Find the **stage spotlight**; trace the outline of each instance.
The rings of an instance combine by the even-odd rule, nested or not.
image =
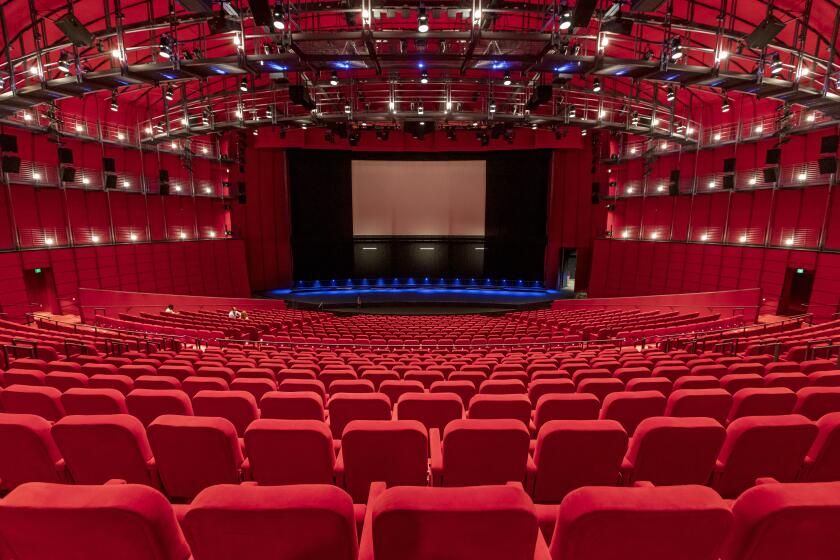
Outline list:
[[[70,67],[69,56],[67,52],[62,52],[59,57],[58,64],[58,69],[64,73],[70,73]]]
[[[454,130],[455,129],[449,128],[446,131],[446,135],[449,140],[454,141],[456,140],[456,134]]]
[[[420,82],[422,84],[427,84],[429,80],[427,71],[423,71],[422,73],[421,71]]]
[[[173,101],[174,97],[174,89],[170,84],[165,90],[164,96],[167,101]]]
[[[666,91],[666,100],[669,102],[673,102],[676,98],[676,93],[673,87],[669,85]]]
[[[490,113],[495,113],[496,111],[496,105],[495,101],[491,98],[488,105],[488,109]]]
[[[424,107],[422,102],[420,102],[417,106],[417,114],[419,115],[423,115],[424,113]]]
[[[239,89],[243,92],[247,92],[248,90],[248,85],[247,78],[243,78],[240,82]]]
[[[350,103],[345,103],[344,108],[344,113],[346,114],[350,114],[352,109]]]
[[[210,120],[211,112],[209,108],[205,108],[202,113],[202,123],[205,127],[210,125]]]
[[[419,9],[417,21],[418,25],[417,30],[421,33],[425,33],[429,31],[428,16],[426,15],[426,11],[424,7],[422,7]]]
[[[730,104],[728,97],[724,97],[721,107],[721,111],[724,113],[729,112],[731,107]]]
[[[571,13],[568,9],[566,5],[561,5],[561,14],[560,18],[559,29],[564,31],[570,29],[572,25],[572,20]]]
[[[160,36],[159,43],[159,55],[163,58],[169,59],[173,56],[173,52],[174,40],[167,34],[165,33]]]
[[[778,52],[774,52],[769,57],[767,65],[771,74],[776,75],[780,73],[784,69]]]
[[[670,56],[671,60],[676,62],[683,57],[684,53],[680,37],[673,37],[671,41],[670,50]]]
[[[572,119],[576,117],[576,109],[574,105],[569,105],[568,108],[568,116],[571,120]]]
[[[116,90],[112,93],[110,105],[110,110],[114,112],[118,112],[119,108]]]
[[[639,125],[639,122],[640,118],[638,112],[634,111],[631,115],[631,126],[635,127]]]
[[[597,93],[601,91],[601,85],[600,81],[597,77],[593,82],[592,91],[596,93]]]
[[[330,82],[329,82],[331,86],[338,86],[339,82],[339,80],[336,72],[333,72],[330,79]]]
[[[510,72],[505,72],[503,80],[503,85],[508,86],[510,86],[512,82]]]

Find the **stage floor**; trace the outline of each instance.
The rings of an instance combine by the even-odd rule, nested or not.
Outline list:
[[[522,309],[545,307],[555,300],[574,298],[573,292],[531,288],[441,288],[427,287],[405,288],[384,288],[358,288],[288,289],[265,292],[263,296],[285,300],[289,306],[311,309],[321,309],[343,314],[366,313],[391,314],[442,314],[465,313],[500,313]]]

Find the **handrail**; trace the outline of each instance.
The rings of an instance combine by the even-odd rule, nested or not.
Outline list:
[[[737,327],[732,327],[704,332],[702,338],[714,337],[714,335],[733,334],[745,334],[749,331],[757,331],[757,334],[768,331],[768,327],[784,325],[785,323],[804,322],[806,317],[809,325],[813,325],[813,314],[809,313],[790,317],[779,321],[767,323],[753,324],[744,325]],[[684,335],[693,333],[686,333],[681,335],[677,334],[666,338],[659,342],[667,347],[662,349],[666,352],[670,350],[670,344],[673,342],[679,342],[683,339],[688,338]],[[694,337],[699,339],[700,337]]]
[[[626,339],[620,338],[596,340],[562,341],[551,341],[520,343],[486,343],[482,344],[462,343],[399,343],[395,344],[389,343],[362,343],[312,342],[276,341],[229,339],[218,339],[213,339],[221,346],[232,344],[250,345],[258,347],[263,345],[274,346],[314,346],[331,348],[332,347],[354,347],[399,349],[414,348],[431,349],[442,348],[446,349],[457,348],[498,348],[527,346],[531,347],[578,346],[585,347],[599,345],[609,345],[621,347]]]

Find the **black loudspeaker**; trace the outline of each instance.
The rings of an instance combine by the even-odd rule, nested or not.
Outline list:
[[[72,167],[67,167],[61,166],[61,180],[66,183],[70,183],[75,182],[76,169]]]
[[[305,86],[299,85],[293,85],[289,87],[289,97],[293,104],[299,105],[310,111],[316,108],[316,105],[310,96]]]
[[[677,189],[677,192],[679,188],[680,176],[680,170],[676,169],[671,171],[670,175],[669,186],[672,191]]]
[[[735,175],[723,175],[723,188],[727,190],[734,190],[735,184]]]
[[[592,204],[600,204],[600,182],[593,182],[591,188],[591,200]]]
[[[835,173],[837,168],[837,158],[834,156],[830,156],[828,157],[822,157],[818,159],[819,170],[822,175]]]
[[[20,173],[20,158],[16,156],[3,156],[2,161],[2,171],[6,173]]]
[[[162,196],[168,196],[170,193],[170,187],[169,183],[165,183],[161,182],[159,186],[159,194]]]
[[[822,138],[821,141],[821,148],[820,153],[836,153],[838,150],[838,135],[830,135]]]
[[[777,164],[780,162],[781,152],[781,148],[774,148],[772,149],[768,149],[766,153],[765,164]]]
[[[238,203],[241,204],[246,204],[247,200],[247,199],[246,195],[242,194],[238,196]]]
[[[526,109],[532,111],[536,109],[543,104],[551,100],[552,96],[552,85],[541,85],[536,87],[536,88],[526,104]]]
[[[55,25],[72,41],[75,46],[93,46],[95,37],[72,13],[68,13],[54,21]]]
[[[245,182],[241,181],[237,182],[238,194],[241,196],[246,194],[246,186]]]
[[[159,169],[159,182],[162,183],[168,183],[169,181],[169,174],[167,170],[165,170],[161,169],[160,171]]]
[[[759,49],[767,46],[772,39],[776,37],[786,26],[785,22],[772,15],[768,15],[751,33],[744,38],[745,45],[752,49]]]
[[[725,158],[723,164],[723,171],[727,173],[731,173],[735,171],[736,162],[736,158]]]
[[[0,149],[4,152],[9,152],[16,153],[18,150],[17,137],[13,135],[4,134],[0,134]]]
[[[116,167],[114,158],[106,158],[108,157],[102,159],[102,164],[104,172],[115,173],[116,171]]]
[[[763,168],[763,178],[765,183],[776,183],[778,176],[777,168],[773,167],[768,168]]]
[[[59,147],[58,150],[58,157],[59,163],[64,164],[73,164],[73,153],[72,149]]]
[[[672,196],[677,196],[681,193],[679,191],[679,186],[678,182],[669,182],[669,195]]]
[[[117,175],[109,173],[105,175],[105,189],[117,189]]]

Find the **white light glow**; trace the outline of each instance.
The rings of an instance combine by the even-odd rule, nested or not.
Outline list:
[[[91,237],[91,241],[94,243],[99,243],[100,241],[100,236],[96,235],[92,235]]]
[[[748,237],[746,234],[739,236],[739,242],[741,243],[745,243],[748,241]]]
[[[45,240],[45,244],[49,246],[53,245],[55,243],[54,239],[50,238],[46,238]]]
[[[790,237],[784,240],[784,244],[787,246],[791,246],[794,245],[795,241],[796,240],[792,237]]]
[[[136,241],[138,240],[138,236],[136,234],[132,233],[131,233],[129,237],[131,241]]]
[[[41,178],[41,174],[38,172],[33,172],[32,176],[35,181],[39,181]]]

